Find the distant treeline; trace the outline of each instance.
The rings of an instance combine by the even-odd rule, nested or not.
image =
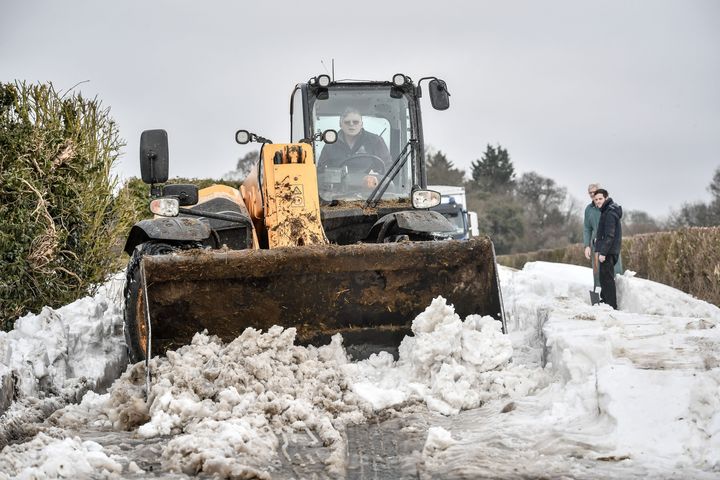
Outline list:
[[[559,185],[553,180],[533,171],[517,175],[508,151],[501,146],[488,145],[482,157],[472,162],[470,175],[459,169],[440,151],[427,154],[428,184],[464,185],[467,193],[469,210],[478,212],[480,231],[492,237],[498,254],[529,252],[546,249],[556,249],[582,242],[582,216],[585,206],[568,194],[566,188]],[[707,205],[702,202],[682,205],[678,211],[672,212],[667,220],[660,222],[641,210],[629,210],[623,213],[623,232],[625,236],[690,227],[715,226],[720,225],[720,166],[708,188],[714,198]]]

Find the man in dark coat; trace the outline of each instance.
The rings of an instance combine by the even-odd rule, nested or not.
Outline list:
[[[340,130],[337,142],[324,146],[318,161],[318,168],[331,167],[340,167],[348,158],[356,156],[374,156],[380,158],[384,165],[383,170],[388,167],[391,160],[389,150],[382,137],[364,130],[363,126],[362,117],[358,110],[350,108],[344,111],[340,118]],[[378,171],[380,164],[373,168],[378,173],[384,173]]]
[[[612,201],[606,189],[597,189],[593,201],[600,210],[600,216],[595,243],[595,250],[598,254],[598,259],[600,263],[599,273],[601,290],[601,301],[617,310],[616,288],[614,278],[614,267],[618,260],[621,251],[622,235],[621,219],[622,215],[622,207]]]
[[[588,193],[590,197],[590,202],[586,207],[584,213],[584,227],[583,232],[584,252],[586,259],[591,260],[591,264],[593,271],[593,291],[600,286],[599,277],[599,263],[597,257],[597,253],[595,250],[595,240],[597,233],[600,216],[600,209],[594,204],[594,197],[596,192],[601,186],[596,183],[588,185]],[[620,255],[615,266],[615,274],[623,274],[622,256]]]

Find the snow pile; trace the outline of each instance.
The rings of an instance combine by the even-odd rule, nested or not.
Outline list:
[[[105,454],[101,445],[92,441],[82,441],[77,438],[69,438],[57,439],[41,432],[30,441],[23,444],[12,447],[13,455],[4,455],[0,464],[4,468],[0,473],[0,478],[9,478],[6,473],[15,472],[12,478],[21,479],[70,478],[118,478],[123,469],[119,463]]]
[[[415,338],[406,338],[400,348],[400,359],[395,366],[390,354],[383,354],[359,363],[350,363],[338,335],[328,345],[317,348],[294,345],[295,328],[272,327],[266,334],[249,328],[232,343],[224,345],[213,337],[198,333],[190,345],[151,361],[152,385],[147,402],[142,401],[145,373],[143,363],[132,366],[105,396],[88,393],[79,405],[66,408],[50,419],[52,424],[66,428],[79,428],[86,423],[101,428],[128,430],[136,429],[140,437],[173,436],[162,452],[163,468],[190,474],[201,472],[227,477],[247,475],[269,478],[279,445],[278,435],[284,431],[311,430],[333,451],[326,461],[328,471],[338,473],[344,470],[346,444],[342,433],[347,425],[364,422],[372,413],[371,404],[377,409],[403,404],[426,402],[430,408],[446,414],[477,406],[487,399],[511,394],[522,395],[534,384],[529,373],[502,378],[501,367],[507,365],[512,353],[510,342],[500,331],[499,322],[489,317],[470,316],[463,322],[440,297],[413,322]]]
[[[126,368],[127,360],[122,330],[122,287],[125,275],[119,274],[100,288],[95,296],[84,298],[56,310],[46,306],[38,315],[29,314],[16,321],[14,330],[0,333],[0,379],[2,386],[2,395],[0,399],[0,412],[4,411],[13,399],[21,400],[28,397],[41,398],[47,395],[55,395],[79,382],[85,383],[92,388],[105,388]]]
[[[422,451],[422,457],[427,466],[442,471],[444,466],[441,461],[440,463],[435,462],[435,458],[442,452],[444,452],[450,447],[457,445],[458,441],[452,438],[451,432],[450,432],[442,427],[429,427],[427,438]]]
[[[537,370],[508,365],[513,351],[510,339],[502,334],[500,322],[490,317],[470,315],[463,322],[444,298],[438,297],[412,323],[413,336],[405,337],[399,348],[399,360],[395,362],[389,353],[380,353],[365,361],[344,365],[345,370],[353,379],[353,390],[369,402],[378,410],[413,401],[423,401],[430,410],[447,415],[457,414],[460,410],[475,408],[492,399],[509,396],[524,396],[537,385]]]
[[[276,327],[263,334],[254,329],[248,329],[230,344],[224,345],[216,338],[201,334],[196,335],[191,344],[150,362],[153,381],[147,403],[142,400],[145,374],[144,363],[136,364],[103,396],[88,394],[80,405],[68,408],[51,419],[57,426],[78,427],[86,422],[114,429],[136,429],[139,435],[146,438],[164,435],[173,435],[162,453],[163,468],[190,474],[201,472],[227,477],[256,476],[269,479],[268,467],[276,457],[279,432],[289,429],[309,429],[315,431],[326,445],[330,445],[335,453],[327,462],[331,472],[335,463],[342,462],[345,446],[341,431],[346,424],[363,422],[370,409],[353,393],[338,364],[348,361],[338,336],[328,345],[318,348],[294,345],[295,329]]]

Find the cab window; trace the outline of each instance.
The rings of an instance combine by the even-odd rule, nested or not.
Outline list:
[[[391,96],[390,87],[340,86],[332,88],[321,98],[315,98],[311,104],[311,128],[315,133],[331,129],[338,131],[338,141],[334,144],[325,144],[319,140],[314,142],[315,160],[318,166],[318,179],[320,195],[324,200],[358,200],[367,199],[374,188],[390,170],[394,161],[400,157],[406,160],[397,173],[392,177],[390,186],[383,195],[384,200],[409,198],[414,178],[414,149],[406,147],[411,136],[410,107],[406,97]],[[346,143],[346,137],[356,139]]]
[[[302,96],[302,92],[300,88],[296,88],[292,95],[291,104],[292,108],[291,113],[291,142],[297,142],[305,137],[304,128],[304,117]]]

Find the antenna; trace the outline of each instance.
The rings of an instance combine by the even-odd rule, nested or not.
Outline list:
[[[322,65],[325,70],[325,73],[327,73],[331,75],[331,81],[335,82],[335,74],[334,59],[335,58],[331,59],[331,72],[328,72],[328,71],[327,67],[322,59],[320,60]]]

